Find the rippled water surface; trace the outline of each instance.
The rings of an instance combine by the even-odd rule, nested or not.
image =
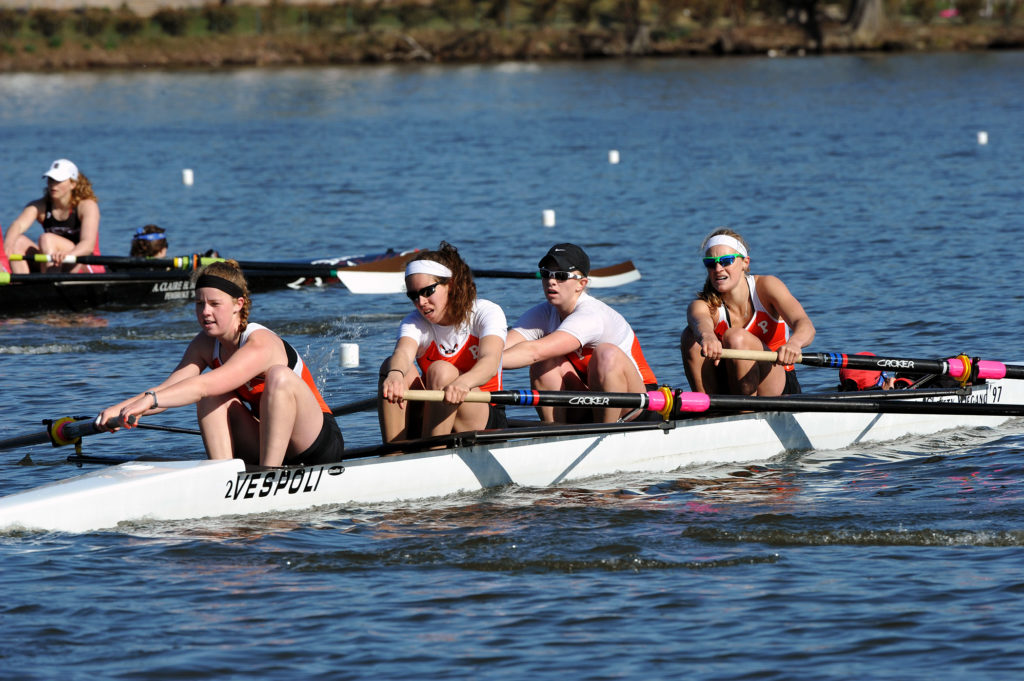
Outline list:
[[[475,267],[530,270],[552,242],[584,244],[596,266],[632,259],[644,274],[640,282],[597,293],[631,320],[661,382],[685,385],[676,347],[685,305],[705,275],[695,252],[707,230],[728,223],[752,242],[754,271],[780,275],[804,304],[819,330],[812,350],[931,357],[958,353],[1021,362],[1022,280],[1013,255],[1023,221],[1024,53],[976,55],[643,61],[585,64],[58,75],[0,75],[0,223],[6,226],[42,186],[39,174],[55,157],[68,156],[91,178],[100,199],[103,252],[125,255],[134,229],[151,221],[168,229],[174,255],[214,248],[241,259],[306,258],[455,243]],[[1022,424],[1013,420],[996,429],[955,432],[839,451],[793,452],[765,464],[682,469],[663,476],[620,475],[555,489],[509,488],[428,501],[195,522],[145,523],[86,535],[10,534],[0,536],[0,677],[15,679],[354,678],[463,679],[1018,678],[1024,667]],[[188,304],[169,308],[0,318],[0,439],[29,431],[43,418],[92,413],[166,376],[196,328]],[[257,295],[252,318],[282,333],[305,355],[332,406],[368,397],[408,303],[403,297],[357,296],[329,288]],[[4,494],[77,475],[64,450],[40,447],[0,453]],[[87,439],[90,453],[203,456],[195,436],[137,431]],[[535,283],[481,278],[480,294],[500,303],[511,320],[540,297]],[[342,418],[347,442],[367,445],[379,438],[372,413]],[[799,367],[805,389],[831,388],[834,371]],[[158,416],[161,423],[194,428],[194,415],[183,409]],[[359,343],[361,366],[341,368],[340,345]],[[556,210],[557,227],[542,226],[544,209]],[[508,387],[525,384],[525,373],[507,373]],[[195,185],[181,185],[183,168],[194,169]]]

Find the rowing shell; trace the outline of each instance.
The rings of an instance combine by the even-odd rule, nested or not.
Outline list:
[[[0,287],[0,314],[25,314],[49,310],[81,312],[104,308],[119,309],[189,302],[194,296],[192,272],[183,270],[147,270],[135,268],[122,270],[114,270],[101,274],[63,275],[63,281],[48,281],[36,275],[37,282],[17,282]],[[256,293],[279,289],[336,284],[340,281],[336,276],[304,276],[291,271],[277,271],[269,269],[246,271],[246,279],[251,292]],[[399,253],[390,250],[384,253],[324,259],[300,262],[282,262],[277,265],[307,266],[311,268],[337,268],[341,271],[360,265],[369,266],[376,263],[391,264],[395,261],[404,261],[410,252]]]
[[[666,473],[688,465],[763,461],[792,450],[839,449],[860,442],[885,441],[909,435],[927,435],[951,428],[994,427],[1006,420],[1005,416],[783,412],[769,412],[640,423],[544,426],[456,434],[430,443],[450,445],[443,449],[381,456],[389,447],[349,452],[355,458],[328,465],[247,470],[242,460],[206,461],[133,461],[0,498],[0,530],[29,529],[69,532],[83,532],[116,527],[119,523],[193,519],[263,513],[279,513],[315,507],[422,499],[512,484],[535,487],[554,486],[619,472]],[[988,403],[1024,403],[1024,381],[995,380],[974,388],[968,396],[948,400]]]

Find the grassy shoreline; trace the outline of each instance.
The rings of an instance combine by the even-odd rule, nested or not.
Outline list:
[[[400,11],[403,5],[368,17],[353,14],[353,5],[299,6],[213,6],[192,10],[163,10],[146,19],[121,10],[33,11],[0,10],[0,72],[33,72],[160,68],[214,68],[393,63],[452,63],[591,59],[648,56],[802,55],[876,51],[897,52],[929,52],[1006,49],[1024,49],[1024,24],[993,19],[964,22],[902,16],[892,21],[871,42],[854,41],[847,26],[836,18],[823,20],[821,46],[810,40],[804,29],[781,18],[753,15],[738,23],[726,17],[667,16],[662,5],[660,14],[629,21],[590,2],[591,16],[572,15],[573,5],[552,5],[549,16],[526,13],[505,15],[502,21],[485,21],[474,15],[440,15],[436,6],[417,5],[420,14]]]

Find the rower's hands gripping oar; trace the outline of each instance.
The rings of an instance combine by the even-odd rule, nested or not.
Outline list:
[[[160,406],[156,392],[152,390],[147,390],[136,397],[103,410],[97,417],[95,423],[98,428],[110,431],[115,431],[123,427],[130,429],[135,427],[139,418],[145,415],[150,415],[164,411]]]

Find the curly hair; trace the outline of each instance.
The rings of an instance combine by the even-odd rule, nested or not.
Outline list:
[[[212,263],[194,273],[193,286],[196,279],[205,274],[222,278],[235,284],[243,290],[244,303],[240,315],[240,321],[239,332],[244,331],[247,325],[252,303],[250,293],[246,279],[238,262],[232,259]]]
[[[457,248],[445,241],[441,241],[437,250],[421,252],[413,260],[432,260],[445,266],[453,272],[451,278],[436,277],[438,282],[448,284],[449,288],[445,319],[446,325],[458,327],[469,323],[477,293],[471,270],[459,254]]]
[[[711,283],[712,270],[709,270],[702,290],[697,294],[697,298],[705,301],[708,305],[711,316],[714,318],[717,310],[723,305],[721,296]],[[724,235],[732,237],[742,243],[749,253],[749,245],[743,237],[733,230],[725,227],[720,227],[709,234],[701,241],[702,245],[707,243],[712,237],[719,235]],[[745,271],[749,273],[749,265]]]
[[[153,224],[149,224],[142,227],[133,238],[131,244],[130,257],[154,257],[168,246],[166,238],[165,230]],[[140,235],[147,235],[150,234],[160,234],[163,238],[156,239],[140,238]]]
[[[98,202],[98,199],[94,193],[90,180],[82,173],[79,173],[79,176],[72,191],[71,198],[71,207],[75,208],[82,200],[91,199]]]

